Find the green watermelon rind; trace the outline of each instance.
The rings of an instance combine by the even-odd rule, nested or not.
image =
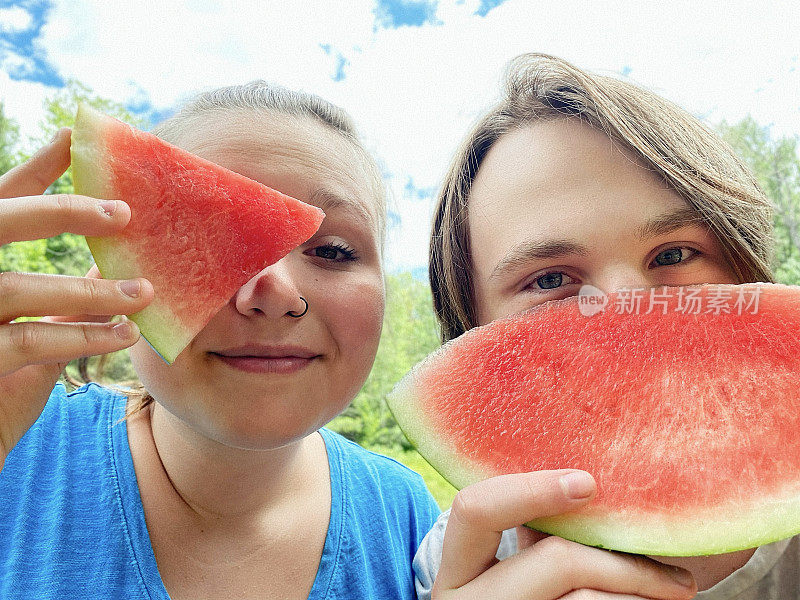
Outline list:
[[[109,174],[101,169],[101,165],[106,164],[106,148],[101,145],[105,135],[103,123],[107,121],[115,127],[121,126],[119,122],[79,105],[71,145],[74,190],[77,194],[100,199],[116,200],[109,191],[111,187]],[[145,338],[158,354],[169,363],[173,362],[179,353],[193,337],[192,331],[181,327],[181,322],[166,305],[155,300],[143,310],[128,316],[142,331],[147,332]],[[133,254],[120,242],[111,238],[102,238],[86,236],[86,240],[103,279],[136,279],[142,271],[135,262]]]
[[[800,491],[790,489],[782,496],[770,497],[744,511],[740,505],[732,503],[734,513],[740,516],[727,520],[721,519],[725,507],[716,506],[704,513],[669,515],[630,512],[626,515],[592,514],[591,506],[579,512],[533,520],[525,525],[535,530],[590,546],[636,554],[655,556],[701,556],[728,553],[752,548],[794,536],[800,532]],[[418,392],[421,388],[418,382],[427,378],[429,372],[435,372],[438,357],[448,352],[451,346],[480,333],[483,327],[478,327],[445,344],[425,358],[400,380],[386,398],[387,405],[408,440],[425,460],[457,490],[498,474],[471,463],[459,452],[447,446],[437,429],[427,418]]]

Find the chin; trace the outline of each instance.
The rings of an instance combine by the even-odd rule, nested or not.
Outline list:
[[[209,416],[205,434],[217,442],[229,447],[254,451],[278,449],[296,443],[317,431],[345,408],[330,414],[308,414],[307,409],[300,402],[296,410],[287,407],[283,410],[275,410],[274,406],[260,414],[258,410],[244,411],[240,410],[226,417],[219,413]]]

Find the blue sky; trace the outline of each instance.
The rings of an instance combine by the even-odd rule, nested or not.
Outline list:
[[[424,25],[434,25],[440,23],[437,19],[437,10],[438,2],[422,0],[377,0],[376,5],[376,26],[394,28],[406,26],[413,27],[420,27]],[[492,10],[507,0],[481,0],[471,13],[481,17],[485,16]]]
[[[29,81],[56,88],[64,86],[66,82],[59,70],[38,42],[53,6],[53,0],[1,0],[0,8],[8,11],[10,21],[22,26],[0,28],[0,60],[12,58],[4,67],[10,78],[17,81]],[[437,1],[418,0],[377,0],[374,8],[375,28],[419,27],[437,24]],[[332,78],[335,82],[344,80],[349,62],[345,55],[328,44],[319,44],[325,53],[335,58],[336,63]],[[507,0],[480,0],[472,14],[483,17]],[[149,113],[154,108],[141,94],[125,104],[135,112]]]
[[[15,80],[31,81],[54,87],[63,86],[65,82],[45,52],[36,42],[46,21],[51,7],[49,0],[31,0],[18,2],[5,0],[0,3],[0,8],[13,11],[12,18],[20,19],[24,26],[16,29],[6,28],[0,31],[0,59],[12,55],[24,59],[13,62],[6,67],[10,77]]]
[[[503,66],[514,56],[528,50],[559,55],[597,73],[625,77],[662,94],[712,123],[738,120],[750,113],[776,135],[800,135],[800,73],[798,69],[800,10],[794,0],[771,2],[768,10],[755,3],[735,0],[675,1],[630,0],[534,2],[530,0],[350,0],[346,3],[313,2],[308,0],[185,0],[178,2],[103,0],[0,0],[0,101],[19,124],[25,140],[36,133],[44,99],[73,78],[157,122],[194,93],[217,86],[263,78],[317,93],[351,111],[369,148],[379,158],[392,198],[388,256],[390,268],[418,270],[424,268],[432,200],[453,151],[473,120],[497,98]]]

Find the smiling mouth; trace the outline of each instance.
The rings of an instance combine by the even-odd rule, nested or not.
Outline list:
[[[287,351],[260,351],[252,352],[245,350],[235,350],[223,352],[209,352],[213,357],[229,367],[243,372],[258,373],[293,374],[305,368],[321,356],[303,349]]]

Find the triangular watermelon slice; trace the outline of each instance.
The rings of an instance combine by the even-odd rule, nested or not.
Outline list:
[[[753,547],[800,533],[800,288],[773,284],[747,284],[679,287],[619,292],[608,296],[605,310],[598,312],[581,297],[549,302],[526,313],[474,329],[440,348],[417,366],[397,385],[387,402],[410,441],[441,474],[458,488],[497,474],[578,467],[592,473],[598,483],[598,495],[587,507],[575,512],[530,523],[533,528],[590,545],[640,554],[684,556],[715,554]]]
[[[325,216],[322,211],[183,150],[81,104],[73,130],[71,151],[75,193],[102,199],[124,200],[131,206],[131,221],[119,236],[86,238],[102,277],[112,279],[144,277],[151,281],[156,295],[152,304],[129,317],[139,325],[142,335],[169,364],[245,282],[315,234]]]

